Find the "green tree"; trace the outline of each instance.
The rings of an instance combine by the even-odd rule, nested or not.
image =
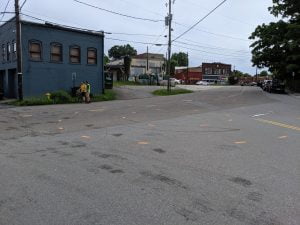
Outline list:
[[[282,18],[277,22],[273,22],[267,25],[265,24],[259,25],[249,38],[254,41],[251,47],[253,48],[252,53],[252,63],[260,68],[267,68],[277,77],[283,80],[286,80],[289,85],[293,79],[300,80],[300,7],[300,0],[273,0],[273,6],[268,9],[273,15],[277,17],[281,16]],[[295,73],[295,77],[291,76]],[[299,89],[300,87],[300,81],[299,83]]]
[[[180,53],[176,53],[172,54],[171,60],[173,60],[177,62],[177,64],[176,62],[177,66],[187,66],[188,64],[188,56],[187,54],[183,52],[178,52]]]
[[[126,45],[120,46],[118,45],[114,46],[108,51],[109,57],[115,59],[119,59],[126,56],[133,56],[137,55],[137,51],[131,46],[128,44]]]
[[[106,55],[104,55],[104,65],[108,64],[109,62],[110,61],[108,56]]]
[[[259,76],[263,77],[267,77],[269,75],[267,71],[265,70],[264,70],[260,72]]]
[[[174,76],[175,74],[175,67],[182,66],[187,66],[188,64],[188,56],[187,54],[183,52],[178,52],[180,53],[173,53],[171,57],[171,76]]]

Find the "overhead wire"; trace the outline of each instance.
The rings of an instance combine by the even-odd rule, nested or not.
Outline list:
[[[109,38],[105,37],[105,39],[119,41],[131,43],[143,44],[148,45],[153,45],[162,46],[167,44],[150,43],[148,42],[142,42],[136,41],[126,40],[114,38]]]
[[[238,58],[244,58],[244,56],[240,56],[228,54],[225,54],[213,52],[205,51],[198,49],[188,47],[175,44],[173,44],[174,46],[190,50],[195,51],[201,52],[214,55],[218,55],[227,57]]]
[[[244,24],[252,26],[256,26],[255,24],[251,24],[242,20],[231,17],[220,13],[216,13],[216,14],[228,19],[235,22],[242,24]],[[197,3],[191,0],[185,0],[191,3],[189,4],[192,4],[202,9],[209,10],[198,3]]]
[[[10,0],[8,0],[6,4],[3,12],[1,17],[0,22],[4,22],[2,21],[7,10],[8,6],[10,2]]]
[[[220,3],[208,13],[193,25],[191,27],[181,34],[171,41],[175,41],[177,40],[186,34],[193,29],[200,23],[203,21],[215,11],[227,1],[228,0],[224,0]]]
[[[24,1],[20,7],[20,10],[23,8],[27,1],[28,0],[24,0]]]
[[[247,51],[243,52],[234,50],[232,50],[221,48],[212,48],[208,47],[195,44],[192,44],[184,42],[178,41],[174,41],[177,43],[185,45],[197,47],[209,49],[222,51],[226,51],[231,52],[237,54],[250,54],[250,52],[245,52]]]
[[[160,22],[165,20],[158,20],[146,18],[138,17],[129,15],[114,11],[99,7],[88,3],[77,0],[73,0],[73,1],[90,7],[103,11],[113,14],[129,18],[133,19],[146,21],[153,22]]]

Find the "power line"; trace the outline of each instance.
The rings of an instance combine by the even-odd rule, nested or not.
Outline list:
[[[10,0],[8,0],[6,5],[4,9],[4,11],[0,20],[2,22],[4,21],[2,21],[7,10],[8,6],[10,2]]]
[[[235,18],[219,13],[215,13],[217,14],[232,21],[234,21],[242,24],[246,24],[252,26],[257,26],[253,24],[251,24],[249,23]],[[196,6],[202,9],[209,10],[198,3],[195,2],[191,0],[185,0]]]
[[[139,20],[154,22],[160,22],[164,20],[156,20],[147,18],[137,17],[129,15],[128,15],[121,13],[106,9],[93,5],[77,0],[72,0],[74,1],[81,4],[100,10],[113,14],[129,18]]]
[[[156,42],[164,35],[166,30],[168,29],[166,28],[165,27],[163,31],[154,41],[154,43],[158,43]],[[150,47],[150,49],[154,46],[153,43]]]
[[[151,45],[162,46],[167,44],[152,43],[146,42],[133,41],[129,40],[125,40],[114,38],[109,38],[105,37],[105,39],[119,41],[132,43],[143,44],[147,45]]]
[[[193,48],[191,48],[179,45],[173,44],[174,46],[190,50],[201,52],[209,54],[222,56],[236,58],[246,58],[243,56],[232,55],[219,53],[214,52],[210,52],[197,49]]]
[[[196,23],[187,30],[173,40],[173,41],[177,40],[183,36],[194,28],[200,23],[204,20],[210,15],[217,9],[224,4],[227,0],[224,0],[220,3],[213,9],[207,14]]]
[[[233,50],[222,48],[213,48],[200,45],[187,43],[186,42],[176,41],[174,42],[185,45],[198,47],[210,49],[224,51],[231,51],[232,53],[239,54],[251,54],[250,52],[244,51],[245,52]]]
[[[241,50],[226,48],[225,48],[218,46],[213,45],[209,45],[206,43],[202,43],[188,39],[183,38],[181,39],[189,42],[198,44],[205,45],[206,48],[217,49],[231,50],[233,51],[240,52],[244,52],[251,53],[251,51]],[[205,46],[200,46],[203,47]],[[178,42],[177,40],[176,42]]]
[[[24,0],[23,4],[20,6],[20,9],[22,9],[25,4],[26,4],[27,0]]]
[[[206,33],[211,35],[224,37],[227,38],[231,39],[244,41],[249,42],[249,40],[238,37],[236,37],[224,34],[216,33],[201,29],[197,28],[194,28],[195,30]],[[180,23],[176,22],[173,22],[177,25],[185,27],[190,27],[190,26]]]
[[[107,31],[104,33],[109,34],[125,35],[132,36],[145,36],[154,37],[158,37],[158,38],[162,36],[164,34],[159,35],[155,34],[150,34],[134,33],[130,33],[114,32]],[[89,31],[86,29],[84,29],[76,27],[64,25],[52,22],[42,19],[43,18],[33,16],[28,14],[22,13],[21,13],[22,15],[39,21],[46,22],[62,26],[76,29],[86,30]],[[157,44],[156,41],[153,43]],[[52,18],[50,19],[55,19],[53,18]],[[165,28],[164,31],[166,30]]]
[[[144,36],[155,37],[159,37],[162,35],[149,34],[135,33],[127,33],[113,32],[106,31],[106,33],[113,34],[121,35],[134,36]]]

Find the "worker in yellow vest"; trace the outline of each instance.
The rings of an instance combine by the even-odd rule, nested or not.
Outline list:
[[[91,86],[87,80],[85,83],[87,88],[85,89],[87,89],[86,94],[86,103],[90,103],[91,102],[90,97],[91,90]]]
[[[82,98],[82,102],[86,102],[87,101],[86,96],[87,90],[87,86],[83,81],[80,85],[80,91]]]

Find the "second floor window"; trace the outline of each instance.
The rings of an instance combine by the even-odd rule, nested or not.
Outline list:
[[[2,44],[2,54],[1,52],[2,56],[2,62],[5,62],[6,60],[6,51],[5,44]]]
[[[93,65],[97,64],[97,50],[94,48],[88,48],[88,53],[87,55],[88,59],[87,57],[87,62],[89,65]]]
[[[51,46],[51,55],[50,57],[52,62],[61,62],[63,61],[62,54],[62,45],[58,43],[52,43]]]
[[[76,46],[72,46],[71,48],[70,46],[70,63],[78,63],[82,62],[80,60],[80,47]]]
[[[16,54],[16,44],[15,40],[13,40],[12,45],[12,53],[13,57],[12,57],[14,61],[17,57]]]
[[[31,41],[29,45],[29,49],[30,57],[31,60],[39,61],[42,60],[42,56],[41,43],[37,41]]]
[[[10,43],[8,41],[7,46],[6,50],[7,48],[7,61],[10,61],[11,49]]]

